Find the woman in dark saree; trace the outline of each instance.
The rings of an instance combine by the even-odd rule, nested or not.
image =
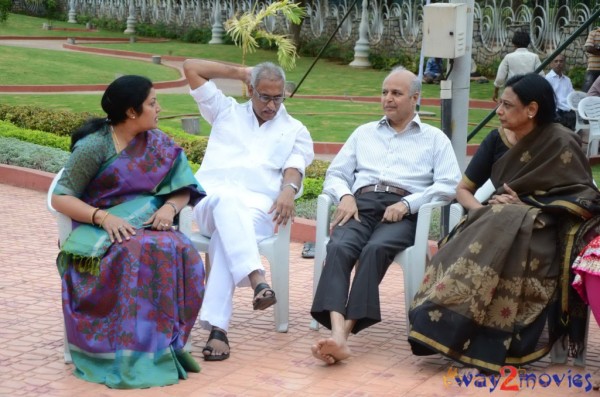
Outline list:
[[[552,345],[576,323],[569,302],[570,265],[576,232],[583,222],[600,212],[599,202],[600,194],[594,185],[588,161],[575,134],[554,122],[555,102],[553,89],[544,78],[535,74],[515,76],[508,81],[496,112],[510,142],[510,149],[494,162],[489,175],[497,191],[484,206],[474,200],[462,198],[468,213],[445,241],[426,269],[425,277],[409,313],[410,327],[409,342],[415,355],[441,353],[465,365],[497,373],[503,365],[522,365],[539,359],[550,351]],[[583,333],[572,338],[575,344],[583,342]]]
[[[184,235],[173,229],[173,222],[179,211],[188,203],[195,204],[204,194],[194,177],[183,152],[169,137],[156,128],[160,109],[152,83],[142,76],[123,76],[111,83],[100,101],[108,118],[91,119],[73,134],[70,157],[53,193],[52,206],[73,220],[73,230],[62,246],[57,261],[62,283],[63,308],[67,339],[77,377],[113,388],[142,388],[173,384],[187,377],[187,371],[199,372],[199,366],[184,348],[201,306],[204,290],[204,269],[199,254]]]

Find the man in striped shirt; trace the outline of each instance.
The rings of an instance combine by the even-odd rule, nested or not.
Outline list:
[[[331,337],[322,339],[312,346],[313,355],[329,364],[348,358],[351,354],[347,342],[348,336],[381,321],[378,286],[396,254],[413,244],[419,207],[435,199],[452,200],[461,174],[450,140],[438,128],[422,123],[415,109],[421,89],[421,80],[408,70],[398,66],[383,81],[381,101],[385,117],[358,127],[349,138],[331,164],[326,175],[323,191],[332,197],[338,206],[333,218],[333,229],[327,249],[325,264],[310,313],[319,323],[332,330]],[[359,264],[350,289],[351,272],[358,260]]]
[[[582,91],[587,92],[595,81],[600,75],[600,27],[590,31],[584,46],[588,60],[588,64]]]

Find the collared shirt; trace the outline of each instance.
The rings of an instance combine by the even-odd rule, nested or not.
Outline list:
[[[234,99],[223,94],[213,82],[209,81],[190,92],[197,103],[201,114],[212,127],[206,151],[200,168],[195,175],[209,195],[217,190],[230,189],[237,191],[248,205],[267,211],[279,194],[284,170],[288,168],[296,168],[304,175],[305,168],[312,162],[314,155],[312,139],[306,127],[299,121],[290,116],[282,104],[274,118],[260,125],[253,110],[251,101],[239,104]]]
[[[590,46],[595,47],[596,45],[600,45],[600,28],[596,28],[595,30],[590,31],[586,40],[584,46]],[[588,62],[587,70],[593,70],[595,71],[600,70],[600,55],[596,55],[585,52]]]
[[[590,96],[600,96],[600,75],[594,82],[590,88],[587,93],[589,97]]]
[[[557,110],[569,111],[571,110],[567,102],[567,98],[570,93],[574,91],[571,81],[569,77],[565,75],[559,75],[552,70],[546,75],[546,78],[551,85],[554,91],[557,101]]]
[[[412,193],[404,198],[409,202],[411,213],[417,212],[421,206],[435,199],[450,200],[455,197],[455,189],[461,177],[461,173],[450,141],[440,129],[420,122],[420,117],[416,114],[403,132],[398,133],[389,125],[386,118],[360,126],[353,132],[334,159],[327,171],[323,191],[329,195],[337,202],[346,194],[352,194],[362,187],[374,184],[382,183],[402,188]]]
[[[507,54],[502,60],[498,68],[497,75],[494,84],[497,87],[502,87],[508,79],[515,75],[524,74],[534,72],[537,67],[541,65],[541,62],[538,55],[529,51],[525,48],[518,48],[513,52]],[[544,72],[540,70],[539,74],[544,77]]]

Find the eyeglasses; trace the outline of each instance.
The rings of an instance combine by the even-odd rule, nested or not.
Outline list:
[[[271,100],[276,105],[283,103],[286,98],[282,95],[278,96],[271,96],[260,94],[256,88],[254,88],[254,92],[261,103],[268,104]]]

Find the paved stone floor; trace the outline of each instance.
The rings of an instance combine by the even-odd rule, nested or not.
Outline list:
[[[310,355],[310,344],[327,332],[309,330],[309,309],[312,291],[312,260],[301,258],[301,243],[292,243],[291,251],[290,330],[284,334],[274,332],[272,309],[257,313],[250,308],[251,291],[247,289],[237,290],[235,298],[235,311],[230,332],[232,355],[228,361],[202,364],[202,371],[173,386],[131,391],[111,390],[104,386],[81,381],[72,375],[73,366],[64,363],[62,355],[62,319],[60,299],[60,280],[53,262],[58,250],[55,222],[45,208],[45,194],[7,185],[0,185],[0,375],[0,396],[145,396],[152,397],[181,396],[291,396],[295,395],[328,396],[466,396],[498,394],[558,396],[588,394],[573,382],[567,383],[576,374],[595,374],[600,368],[600,332],[594,321],[591,325],[587,368],[550,364],[547,358],[526,371],[536,374],[566,375],[563,385],[524,387],[518,392],[503,391],[473,386],[444,385],[444,378],[451,363],[442,357],[422,358],[412,356],[406,338],[402,274],[399,266],[392,266],[381,286],[383,321],[350,339],[354,357],[342,364],[326,367]],[[208,332],[196,327],[193,332],[193,353],[198,359]]]

